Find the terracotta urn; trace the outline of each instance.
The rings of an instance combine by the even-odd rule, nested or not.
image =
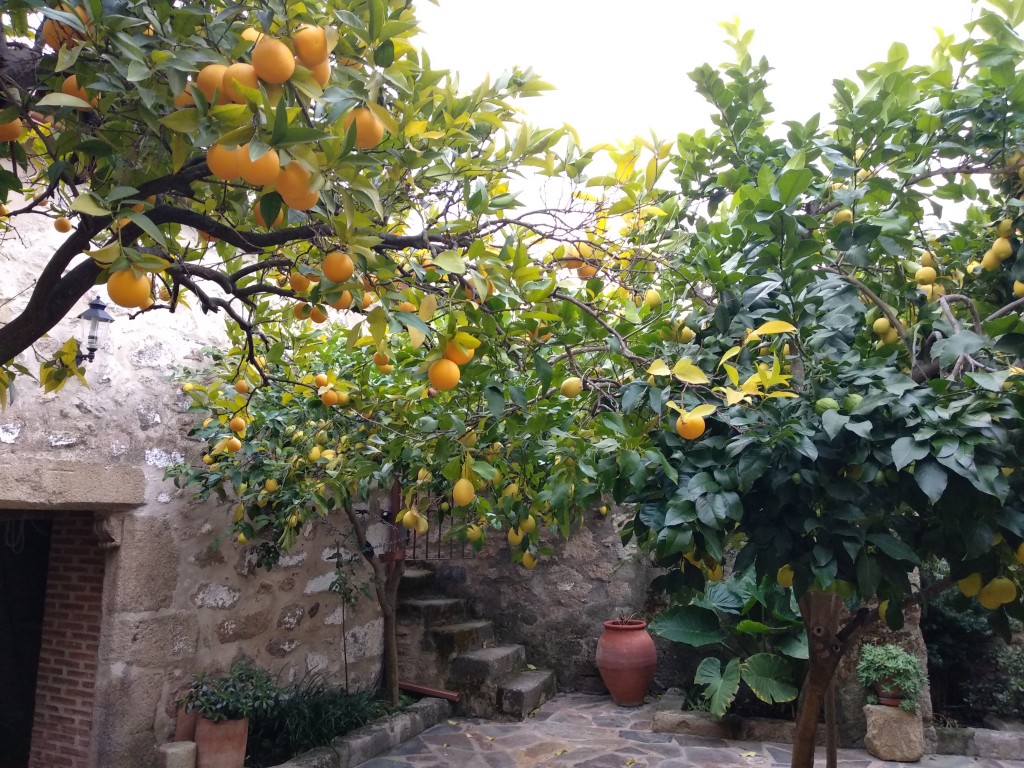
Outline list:
[[[642,705],[656,669],[656,652],[653,640],[646,630],[646,621],[629,619],[625,620],[611,620],[603,622],[604,631],[598,641],[596,657],[597,668],[616,705],[625,707]]]
[[[248,719],[214,722],[204,717],[200,717],[196,725],[195,740],[197,747],[197,768],[243,768],[245,759],[248,729]]]
[[[177,712],[175,724],[174,741],[195,741],[195,733],[199,715],[198,710],[194,709],[187,711],[184,706],[180,706]]]

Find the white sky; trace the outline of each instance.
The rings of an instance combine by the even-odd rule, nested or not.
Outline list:
[[[908,45],[912,62],[926,63],[937,38],[935,27],[964,36],[963,25],[978,12],[971,0],[858,0],[842,3],[802,0],[516,0],[512,4],[489,0],[440,0],[440,7],[422,0],[416,6],[424,33],[418,41],[429,52],[433,66],[459,71],[464,91],[476,85],[487,73],[498,74],[514,65],[529,66],[559,89],[521,103],[534,125],[556,126],[566,121],[580,131],[583,144],[624,140],[653,129],[663,139],[707,125],[708,106],[695,92],[687,74],[701,64],[733,60],[719,22],[739,17],[742,28],[757,30],[750,50],[755,56],[766,55],[775,70],[769,75],[775,120],[805,119],[828,108],[833,78],[854,77],[856,70],[885,57],[890,44],[897,40]]]

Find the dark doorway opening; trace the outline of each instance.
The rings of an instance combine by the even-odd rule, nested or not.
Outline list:
[[[20,518],[0,520],[0,682],[0,745],[0,768],[27,768],[29,761],[36,685],[40,654],[52,525],[51,519]]]

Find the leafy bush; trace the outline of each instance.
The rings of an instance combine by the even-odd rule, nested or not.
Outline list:
[[[190,711],[196,710],[203,716],[215,722],[253,717],[270,711],[275,707],[279,693],[269,673],[255,666],[247,658],[235,662],[227,674],[215,677],[205,673],[195,674],[190,686],[178,703]]]
[[[279,764],[305,751],[329,744],[332,740],[366,724],[388,713],[388,706],[368,692],[350,693],[343,689],[331,686],[322,674],[312,674],[295,684],[279,690],[274,706],[253,716],[250,720],[247,763],[252,768],[260,768]]]
[[[926,681],[925,675],[917,658],[913,656],[894,643],[884,645],[866,645],[861,647],[861,653],[857,668],[857,676],[860,683],[869,689],[880,685],[882,694],[901,698],[900,708],[909,711],[917,710],[918,699]]]
[[[676,597],[687,604],[674,605],[651,622],[652,631],[668,639],[695,647],[719,646],[722,651],[701,661],[696,671],[694,683],[702,687],[701,696],[712,715],[721,716],[732,707],[744,682],[758,700],[769,705],[794,701],[800,692],[796,681],[800,679],[804,662],[808,657],[807,641],[797,607],[790,591],[766,579],[758,583],[752,568],[743,573],[733,575],[728,581],[710,584],[703,594],[682,590]],[[730,656],[723,667],[719,654]]]
[[[1017,645],[1003,647],[993,654],[994,666],[989,668],[985,677],[977,679],[966,696],[966,703],[976,711],[1016,718],[1024,711],[1024,647]]]

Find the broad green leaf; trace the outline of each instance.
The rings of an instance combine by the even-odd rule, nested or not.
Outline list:
[[[466,271],[466,266],[461,255],[458,251],[450,250],[439,252],[433,260],[433,263],[447,272],[455,274],[464,274]]]
[[[101,205],[97,199],[90,192],[86,192],[79,195],[72,203],[72,210],[91,216],[106,216],[111,214],[111,211]]]
[[[675,606],[657,616],[650,624],[652,632],[673,641],[697,647],[726,641],[727,634],[721,627],[717,615],[711,610],[690,606]]]
[[[759,699],[769,704],[794,700],[800,691],[791,683],[792,674],[789,664],[781,657],[768,653],[760,653],[749,657],[742,663],[742,678]]]
[[[733,701],[738,690],[741,676],[739,659],[735,658],[731,659],[722,671],[720,659],[712,658],[705,658],[697,668],[694,680],[695,684],[706,686],[705,696],[709,699],[711,713],[718,717],[723,716]]]
[[[897,439],[893,444],[891,449],[893,461],[896,470],[900,470],[907,466],[913,462],[921,459],[929,453],[928,445],[923,443],[918,443],[913,437],[905,436]]]

